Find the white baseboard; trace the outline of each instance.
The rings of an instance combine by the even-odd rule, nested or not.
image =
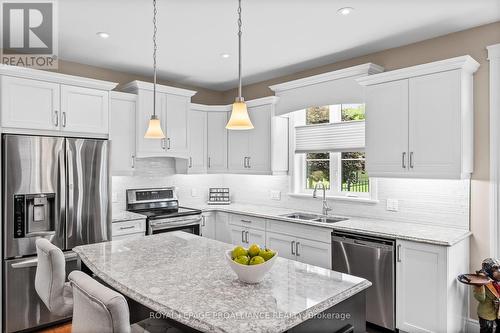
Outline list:
[[[480,329],[478,320],[472,319],[470,318],[466,320],[466,332],[469,333],[478,333]]]

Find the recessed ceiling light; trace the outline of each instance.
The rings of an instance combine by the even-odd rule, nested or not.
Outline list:
[[[354,9],[355,8],[349,7],[342,7],[344,8],[340,8],[337,12],[339,14],[345,16],[349,15]]]
[[[222,56],[220,57],[226,59],[230,57],[230,54],[226,53],[223,53],[219,56]]]
[[[110,34],[106,32],[97,32],[96,35],[104,39],[106,39],[110,37]]]

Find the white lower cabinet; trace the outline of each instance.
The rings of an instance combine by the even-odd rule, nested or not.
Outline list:
[[[289,259],[296,260],[305,263],[329,269],[331,269],[331,243],[325,243],[288,235],[271,232],[267,232],[266,239],[266,243],[268,248],[278,251],[279,256]]]
[[[248,247],[253,244],[258,244],[262,248],[266,248],[266,238],[264,230],[259,230],[241,226],[230,225],[231,243],[235,245],[243,246],[244,247]]]
[[[231,235],[231,231],[229,225],[229,214],[225,212],[216,212],[215,216],[216,222],[215,235],[215,239],[222,242],[228,243],[232,243]]]
[[[212,239],[216,239],[216,213],[214,212],[207,212],[202,214],[201,231],[201,235],[208,238]]]
[[[402,332],[437,332],[463,332],[465,328],[465,323],[468,316],[468,302],[467,287],[456,280],[458,275],[469,270],[469,241],[466,239],[452,246],[444,246],[397,240],[396,269],[396,327]]]
[[[112,240],[117,240],[121,239],[134,238],[145,236],[146,226],[146,219],[139,219],[137,220],[132,220],[116,222],[112,223]]]

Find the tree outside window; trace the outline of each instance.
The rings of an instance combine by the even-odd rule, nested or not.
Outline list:
[[[369,179],[365,169],[365,152],[344,152],[340,153],[318,152],[305,154],[305,189],[310,190],[319,182],[323,182],[328,190],[332,189],[337,192],[369,192]],[[365,108],[364,104],[343,104],[337,105],[314,107],[307,108],[305,114],[305,121],[306,125],[322,124],[322,123],[365,120]]]

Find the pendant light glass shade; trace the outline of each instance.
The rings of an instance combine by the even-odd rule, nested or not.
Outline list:
[[[249,116],[246,103],[245,104],[244,99],[242,96],[242,69],[241,60],[242,56],[241,47],[242,32],[241,28],[242,24],[241,13],[241,0],[238,0],[238,96],[232,106],[232,110],[230,118],[226,125],[226,129],[233,130],[245,130],[254,129],[254,127]]]
[[[148,128],[144,136],[144,138],[151,139],[163,139],[166,137],[165,136],[161,127],[161,123],[157,115],[152,115],[150,120],[149,123]]]
[[[253,129],[254,127],[252,123],[248,113],[247,106],[243,99],[237,99],[232,106],[232,110],[230,118],[226,126],[226,129],[235,130],[244,130]]]

